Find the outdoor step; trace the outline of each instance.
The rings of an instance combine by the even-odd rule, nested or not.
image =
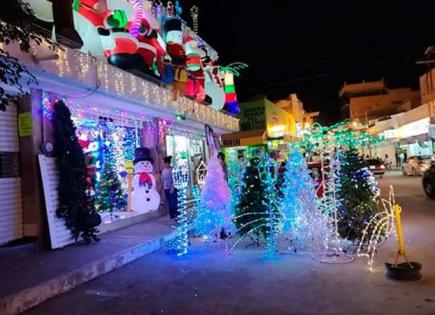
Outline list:
[[[78,244],[72,245],[60,250],[45,252],[39,252],[29,245],[18,248],[0,248],[0,278],[3,283],[8,283],[7,289],[3,285],[0,291],[0,314],[4,315],[17,314],[33,307],[59,294],[64,293],[86,282],[96,278],[144,256],[160,249],[167,242],[176,236],[172,229],[169,217],[163,217],[140,223],[102,235],[102,239],[99,243],[87,246]]]

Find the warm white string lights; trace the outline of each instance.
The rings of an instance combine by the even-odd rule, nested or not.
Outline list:
[[[395,215],[394,211],[395,201],[394,191],[391,185],[388,199],[381,199],[383,208],[382,212],[376,214],[369,222],[363,231],[363,235],[358,248],[357,253],[359,257],[363,256],[368,258],[368,264],[370,271],[373,271],[374,257],[380,244],[386,240],[391,234],[395,232]]]
[[[124,98],[125,100],[129,99],[136,103],[140,102],[151,109],[163,110],[167,112],[177,114],[182,113],[187,118],[225,130],[238,131],[238,119],[223,113],[184,97],[181,97],[173,102],[170,89],[152,83],[130,73],[108,64],[105,60],[100,60],[88,54],[67,48],[62,49],[58,49],[57,53],[59,57],[56,61],[37,65],[43,70],[47,72],[52,72],[61,77],[79,82],[81,86],[95,92],[101,92],[106,94]]]

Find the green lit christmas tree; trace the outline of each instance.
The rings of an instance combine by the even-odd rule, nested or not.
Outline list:
[[[111,212],[124,210],[127,205],[125,195],[122,189],[122,185],[116,170],[116,161],[112,149],[112,143],[109,141],[105,141],[102,147],[103,159],[102,168],[99,179],[96,186],[96,194],[95,203],[97,211],[106,211]],[[103,120],[101,124],[104,132],[106,124]]]
[[[346,238],[352,241],[356,241],[361,239],[364,229],[372,217],[379,211],[377,206],[376,199],[378,195],[378,191],[377,183],[367,167],[356,149],[350,149],[344,153],[340,166],[340,181],[341,187],[337,193],[340,203],[338,211],[338,230],[341,237]]]
[[[267,204],[265,201],[265,186],[259,175],[258,165],[260,160],[256,157],[250,159],[248,164],[245,169],[240,187],[241,191],[240,198],[235,210],[235,223],[239,233],[243,236],[249,232],[258,237],[256,238],[262,237],[267,238],[269,233],[268,222],[269,217],[267,211]]]

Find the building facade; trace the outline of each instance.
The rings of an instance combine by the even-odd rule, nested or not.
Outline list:
[[[399,154],[403,154],[404,157],[419,156],[433,156],[435,151],[434,141],[435,135],[430,133],[430,121],[434,119],[434,115],[430,116],[429,110],[430,106],[433,114],[435,107],[431,104],[426,103],[408,111],[393,115],[388,119],[375,121],[371,123],[371,127],[367,130],[369,134],[382,136],[385,140],[378,146],[369,148],[365,150],[364,154],[384,159],[387,156],[394,166],[400,167]]]
[[[60,248],[75,241],[62,220],[56,217],[58,177],[53,155],[54,132],[51,112],[57,101],[61,100],[67,105],[76,128],[76,134],[87,160],[87,167],[98,168],[98,157],[103,143],[110,143],[114,150],[116,168],[115,172],[124,190],[127,181],[125,177],[129,163],[134,159],[134,150],[139,147],[148,147],[154,161],[154,170],[157,178],[161,167],[162,156],[173,155],[175,165],[182,165],[189,174],[189,186],[195,185],[195,168],[209,157],[205,134],[206,127],[219,134],[239,131],[238,119],[182,95],[175,98],[170,87],[157,80],[151,80],[146,76],[133,74],[108,63],[107,59],[64,46],[52,49],[45,41],[40,44],[32,43],[32,53],[23,52],[15,43],[1,47],[28,69],[37,80],[37,84],[22,82],[23,88],[28,94],[23,96],[11,86],[3,85],[7,93],[18,96],[18,101],[9,105],[4,112],[0,110],[0,246],[25,237],[36,238],[43,248]],[[123,209],[116,213],[102,212],[103,223],[99,228],[101,233],[165,214],[165,207],[159,207],[155,212],[143,214]]]
[[[297,136],[301,135],[303,129],[310,126],[314,121],[317,116],[319,116],[319,112],[309,112],[305,111],[303,102],[298,98],[297,94],[293,93],[294,94],[289,94],[289,96],[285,99],[280,100],[275,103],[279,106],[284,110],[292,114],[295,119],[296,124]]]
[[[223,145],[231,156],[239,158],[246,155],[248,146],[264,146],[265,150],[285,152],[288,151],[287,144],[292,138],[296,137],[296,121],[293,115],[289,112],[285,110],[280,106],[270,101],[265,97],[261,96],[254,100],[246,102],[240,104],[240,112],[238,116],[240,124],[240,132],[223,135],[221,140]]]
[[[410,88],[400,88],[392,89],[388,88],[384,79],[377,81],[350,84],[345,83],[339,93],[342,114],[344,118],[358,121],[367,125],[370,120],[386,117],[391,115],[410,110],[421,104],[420,91],[415,91]]]

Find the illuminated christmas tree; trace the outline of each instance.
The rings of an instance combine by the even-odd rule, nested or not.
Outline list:
[[[327,218],[320,210],[315,188],[313,180],[310,175],[305,159],[300,151],[296,149],[289,154],[284,175],[284,188],[282,189],[283,195],[281,210],[282,219],[281,230],[291,241],[293,250],[307,250],[312,253],[320,253],[325,247],[328,238],[330,234],[328,226]]]
[[[209,160],[207,168],[207,173],[202,191],[200,205],[197,210],[197,216],[195,222],[195,226],[198,233],[203,236],[209,236],[220,233],[221,229],[226,227],[226,226],[230,220],[231,212],[230,206],[231,204],[231,193],[221,164],[215,153]]]
[[[238,205],[236,206],[235,217],[235,222],[239,232],[243,236],[246,234],[251,233],[257,236],[257,238],[261,236],[267,238],[269,233],[268,224],[268,219],[267,206],[265,192],[265,184],[261,179],[259,175],[258,165],[260,161],[258,157],[252,157],[245,169],[241,184],[241,193]]]
[[[364,229],[372,217],[379,211],[377,206],[376,199],[379,195],[379,191],[376,180],[374,178],[356,149],[350,149],[344,153],[343,161],[341,161],[340,180],[340,190],[336,192],[339,200],[338,226],[338,230],[341,237],[346,238],[352,241],[361,239]]]
[[[124,210],[127,204],[126,200],[116,168],[116,161],[113,152],[113,144],[107,140],[103,142],[102,151],[103,158],[101,172],[95,189],[96,193],[95,203],[97,211],[106,211],[111,212]],[[107,129],[107,124],[105,121],[101,121],[102,131],[103,129],[103,135]]]

